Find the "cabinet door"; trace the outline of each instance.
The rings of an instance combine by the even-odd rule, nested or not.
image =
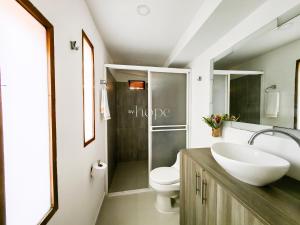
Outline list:
[[[196,193],[195,186],[196,188],[195,169],[193,163],[191,163],[191,161],[186,155],[181,153],[181,166],[180,171],[181,175],[180,194],[180,224],[183,225],[190,225],[195,224],[196,218]]]
[[[205,187],[206,183],[205,182],[205,172],[203,168],[202,168],[197,164],[195,164],[196,178],[196,188],[198,191],[197,190],[196,201],[196,223],[194,224],[199,225],[206,225],[206,210]]]
[[[216,225],[217,223],[216,211],[217,207],[217,184],[215,180],[206,172],[205,171],[202,188],[203,186],[202,197],[203,195],[202,199],[204,200],[205,206],[205,224],[208,225]]]
[[[202,168],[198,166],[188,157],[184,154],[182,154],[181,161],[181,180],[180,199],[181,197],[180,204],[180,225],[204,225],[205,220],[204,208],[201,199],[201,194],[202,190],[201,186],[202,180],[202,174],[203,176]]]
[[[216,186],[217,188],[216,192],[217,196],[217,200],[216,223],[218,225],[263,225],[265,224],[258,220],[253,213],[244,207],[241,203],[231,196],[231,194],[226,191],[223,187],[217,184]]]

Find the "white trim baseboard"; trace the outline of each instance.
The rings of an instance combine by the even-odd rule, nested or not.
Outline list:
[[[97,212],[98,210],[98,212],[94,220],[94,225],[96,225],[98,217],[100,213],[101,208],[105,197],[106,195],[106,194],[104,191],[100,201],[98,208]]]
[[[152,192],[154,190],[151,188],[143,188],[145,189],[141,189],[131,190],[118,192],[108,193],[108,197],[111,197],[122,196],[136,194],[148,192]]]

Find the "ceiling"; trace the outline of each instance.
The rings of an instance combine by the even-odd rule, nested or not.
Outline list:
[[[189,62],[199,55],[199,53],[204,51],[217,41],[224,35],[261,5],[266,1],[264,0],[253,0],[249,1],[233,0],[225,0],[218,6],[214,12],[202,27],[201,27],[193,38],[185,47],[172,63],[171,66],[179,67],[187,65]]]
[[[300,14],[300,6],[295,14],[295,8],[293,11],[293,16],[289,17],[290,12],[278,18],[278,26],[272,27],[262,33],[252,35],[253,37],[246,41],[243,45],[239,45],[233,48],[233,52],[221,59],[215,63],[215,69],[227,69],[234,66],[242,63],[249,60],[285,45],[300,39],[300,16],[294,17]]]
[[[205,50],[246,17],[267,0],[253,0],[249,1],[233,0],[145,0],[86,0],[87,3],[114,63],[120,64],[154,66],[161,66],[184,67],[203,51]],[[197,16],[202,8],[202,12],[206,11],[205,7],[210,4],[216,6],[214,10],[200,23]],[[179,41],[186,34],[190,26],[199,23],[195,33],[189,36],[189,41],[183,44]],[[141,4],[145,4],[150,7],[151,13],[146,16],[138,15],[136,7]],[[178,51],[174,54],[174,49],[181,45]]]
[[[114,63],[134,65],[145,65],[158,66],[163,64],[174,46],[193,18],[193,17],[204,0],[113,0],[86,0],[98,27],[104,39],[104,41],[113,59]],[[150,7],[151,13],[147,16],[139,16],[136,9],[139,4],[145,4]]]

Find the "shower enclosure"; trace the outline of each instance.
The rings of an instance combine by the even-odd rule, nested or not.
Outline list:
[[[107,138],[106,161],[108,165],[108,176],[107,189],[109,193],[149,188],[149,172],[157,167],[166,166],[170,166],[175,162],[177,153],[181,149],[188,147],[189,142],[188,139],[188,83],[190,70],[186,69],[179,69],[108,64],[104,66],[106,79],[109,85],[108,90],[109,102],[112,119],[107,122]],[[132,90],[128,88],[128,80],[143,80],[146,84],[144,90]]]

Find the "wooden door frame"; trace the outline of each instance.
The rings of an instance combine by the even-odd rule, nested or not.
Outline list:
[[[1,207],[0,214],[0,224],[6,225],[6,216],[5,197],[5,180],[4,161],[4,151],[3,140],[3,136],[2,109],[2,93],[1,89],[2,85],[1,78],[1,70],[0,73],[0,209]]]

